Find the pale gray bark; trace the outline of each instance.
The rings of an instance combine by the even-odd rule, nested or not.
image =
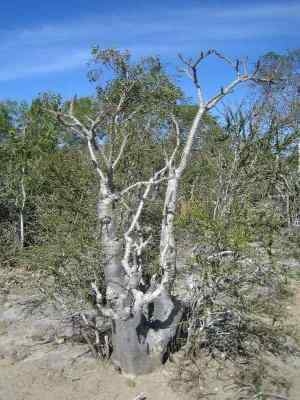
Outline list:
[[[20,247],[23,248],[24,246],[24,212],[26,200],[26,193],[24,181],[25,169],[23,166],[22,170],[21,183],[21,204],[19,213],[20,223]]]
[[[232,62],[215,51],[211,50],[200,56],[194,64],[183,60],[197,90],[199,101],[199,107],[185,142],[182,152],[179,156],[180,140],[179,125],[175,117],[172,117],[177,138],[175,149],[163,168],[147,180],[135,183],[117,193],[114,190],[113,179],[114,172],[125,151],[128,137],[127,132],[123,136],[123,140],[116,158],[112,161],[112,145],[108,157],[100,146],[99,156],[102,160],[102,168],[95,153],[93,145],[96,128],[101,122],[101,112],[89,126],[85,125],[74,116],[72,101],[69,114],[51,111],[68,127],[86,140],[90,157],[96,171],[99,182],[98,215],[101,237],[101,245],[104,256],[104,270],[106,289],[106,305],[102,301],[102,297],[94,284],[93,289],[96,295],[99,312],[111,318],[112,326],[113,361],[123,372],[135,375],[150,372],[163,358],[170,341],[174,336],[182,314],[181,306],[172,296],[172,288],[176,275],[176,243],[174,231],[174,220],[176,213],[178,190],[181,178],[188,164],[195,136],[199,128],[203,115],[212,108],[239,84],[253,78],[244,70],[243,75]],[[160,248],[161,279],[153,276],[149,288],[143,287],[143,275],[142,254],[152,237],[144,239],[140,233],[140,220],[144,207],[155,184],[166,181],[165,197],[161,227]],[[211,54],[215,55],[234,67],[237,77],[226,87],[221,89],[219,93],[208,101],[205,101],[197,76],[197,68],[200,62]],[[128,229],[121,234],[118,230],[118,215],[119,203],[127,193],[136,188],[145,188],[140,200],[134,211],[129,205],[132,215]],[[122,93],[115,111],[114,126],[118,123],[118,113],[122,104],[125,100],[126,93]],[[135,115],[135,110],[124,121],[123,131],[126,131],[126,122]]]
[[[162,270],[169,275],[169,292],[171,289],[176,276],[176,244],[174,232],[174,220],[176,213],[178,189],[179,182],[186,167],[189,159],[193,142],[201,120],[205,111],[205,106],[201,103],[193,122],[185,145],[177,168],[174,167],[175,160],[173,159],[169,160],[170,165],[169,172],[170,178],[167,182],[163,215],[161,226],[160,249],[160,262]],[[176,133],[179,137],[179,132]]]

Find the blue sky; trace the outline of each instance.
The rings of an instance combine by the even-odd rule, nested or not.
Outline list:
[[[300,47],[300,1],[266,0],[257,1],[175,0],[153,1],[115,0],[54,0],[45,2],[34,0],[2,0],[0,7],[0,99],[24,99],[29,100],[40,92],[51,90],[68,97],[74,94],[82,95],[91,94],[93,89],[86,78],[87,63],[91,46],[97,44],[103,47],[129,48],[134,57],[149,55],[159,55],[175,76],[175,70],[171,65],[180,65],[177,56],[178,52],[189,56],[196,55],[200,51],[213,47],[233,57],[249,56],[250,63],[263,53],[271,50],[281,52]],[[211,94],[230,77],[225,67],[209,62],[203,69],[202,78],[207,94]],[[190,87],[180,79],[180,83],[191,94]]]

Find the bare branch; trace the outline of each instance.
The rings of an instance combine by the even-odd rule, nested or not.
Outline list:
[[[141,110],[142,106],[141,104],[140,106],[136,107],[136,109],[129,114],[127,118],[126,118],[122,121],[123,123],[124,124],[130,121],[134,116],[135,115]]]
[[[128,193],[130,191],[138,187],[139,188],[142,186],[147,185],[149,184],[149,180],[147,181],[140,181],[133,184],[129,186],[120,192],[119,196],[121,197]],[[173,178],[173,176],[168,176],[170,177],[163,177],[152,181],[151,185],[156,185],[164,181],[166,181]],[[168,168],[167,164],[163,169],[159,171],[161,176]]]
[[[150,190],[152,186],[157,180],[160,174],[164,172],[167,168],[167,166],[166,166],[154,174],[152,178],[147,182],[145,190],[143,195],[137,208],[137,210],[134,216],[131,224],[125,235],[126,236],[130,234],[134,229],[135,228],[140,216],[144,206],[145,201],[147,198],[150,192]]]
[[[133,290],[133,293],[135,298],[135,302],[134,306],[135,310],[138,310],[151,303],[162,294],[162,293],[165,289],[166,286],[169,282],[169,277],[168,275],[165,271],[164,273],[160,283],[157,286],[153,291],[153,286],[155,286],[155,284],[154,280],[152,280],[152,284],[148,291],[144,293],[138,290]]]
[[[103,299],[101,294],[99,291],[97,286],[95,282],[92,282],[91,285],[92,289],[92,293],[94,294],[96,302],[96,305],[101,314],[106,317],[110,318],[115,317],[115,315],[114,311],[110,308],[106,306],[106,308],[103,304]],[[83,319],[85,318],[84,314],[82,314]]]
[[[70,103],[69,112],[70,115],[73,115],[74,113],[74,106],[76,99],[76,94],[72,99]]]
[[[70,104],[69,113],[64,113],[60,111],[55,111],[50,109],[46,109],[46,111],[55,116],[65,127],[70,128],[73,132],[77,134],[82,138],[84,138],[87,142],[90,156],[98,174],[103,181],[105,177],[104,173],[100,167],[93,148],[94,147],[98,150],[100,150],[100,153],[106,166],[109,167],[109,164],[106,156],[102,148],[97,145],[95,139],[95,131],[96,127],[100,122],[102,114],[97,117],[92,123],[90,128],[88,128],[77,118],[72,114],[74,107],[74,98]]]
[[[185,144],[179,165],[176,169],[176,174],[178,178],[180,177],[184,170],[187,164],[188,160],[191,150],[194,138],[198,128],[201,120],[206,110],[206,107],[200,105],[196,115],[194,119]]]
[[[104,110],[100,112],[99,112],[94,120],[91,120],[91,124],[90,131],[94,133],[92,134],[96,134],[96,132],[95,132],[98,127],[102,121],[102,117],[104,116]]]
[[[116,168],[122,157],[124,153],[125,148],[128,140],[129,135],[128,133],[124,135],[119,151],[119,152],[112,166],[113,170],[116,169]]]
[[[241,75],[243,76],[239,76],[233,81],[224,88],[221,88],[220,92],[212,98],[207,102],[205,107],[207,111],[211,109],[221,100],[227,95],[232,92],[233,89],[238,85],[243,82],[249,81],[251,78],[252,80],[251,76],[247,75]]]
[[[229,256],[233,256],[235,254],[234,251],[228,250],[224,250],[226,251],[222,251],[218,253],[213,254],[207,257],[208,262],[209,261],[222,258],[223,257]]]
[[[234,62],[230,59],[221,53],[214,49],[209,49],[209,50],[205,52],[201,52],[199,56],[196,60],[192,65],[193,66],[197,68],[202,61],[212,55],[214,55],[219,58],[226,62],[227,64],[233,68],[237,67],[236,66],[235,62]]]
[[[92,144],[92,140],[91,139],[87,139],[88,148],[90,155],[92,161],[95,167],[97,173],[102,181],[105,181],[105,176],[103,172],[99,166],[99,164],[94,152]]]
[[[167,170],[168,166],[167,165],[158,171],[149,179],[147,183],[142,197],[128,229],[124,235],[125,241],[126,242],[124,256],[122,260],[122,264],[128,276],[130,276],[132,270],[129,265],[129,259],[133,245],[133,240],[130,236],[137,226],[146,200],[149,194],[152,187],[158,179],[158,177],[162,174]]]
[[[180,146],[180,131],[179,124],[175,116],[173,114],[171,117],[175,127],[176,137],[176,145],[169,161],[169,163],[170,167],[171,167],[175,159],[176,154]]]

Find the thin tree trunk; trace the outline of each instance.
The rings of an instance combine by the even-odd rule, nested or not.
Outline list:
[[[117,221],[115,207],[116,209],[116,200],[112,191],[105,183],[101,182],[98,204],[98,219],[100,224],[102,249],[104,254],[104,270],[106,286],[106,292],[107,300],[112,308],[116,307],[120,297],[120,293],[124,292],[124,286],[125,274],[121,264],[122,239],[117,237]]]
[[[24,246],[24,221],[23,210],[20,210],[19,215],[19,224],[20,228],[19,240],[20,248],[23,248]]]
[[[21,183],[21,197],[22,195],[21,205],[19,213],[19,230],[20,228],[19,238],[20,248],[23,248],[24,246],[24,235],[25,237],[24,230],[24,212],[26,200],[26,194],[24,182],[24,178],[25,170],[23,166],[22,170]]]
[[[176,244],[174,230],[174,219],[176,211],[177,198],[178,180],[173,171],[169,173],[174,175],[174,178],[169,179],[166,191],[162,222],[161,225],[160,250],[160,264],[163,271],[167,270],[170,278],[169,281],[169,286],[168,290],[171,291],[176,275]]]

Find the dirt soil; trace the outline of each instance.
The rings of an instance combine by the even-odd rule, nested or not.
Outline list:
[[[38,352],[25,360],[16,363],[5,359],[0,361],[0,400],[7,400],[83,400],[133,400],[138,394],[145,393],[147,399],[166,400],[181,399],[168,387],[164,369],[146,377],[142,377],[135,380],[126,379],[111,368],[91,359],[85,359],[72,365],[70,361],[76,352],[82,352],[83,349],[65,347],[58,350],[50,350],[46,355],[44,349],[42,354]]]
[[[0,270],[0,400],[130,400],[135,400],[139,394],[144,393],[147,400],[184,400],[192,398],[192,394],[179,392],[171,388],[170,381],[172,365],[167,364],[151,374],[133,379],[121,375],[108,363],[96,361],[87,353],[88,347],[83,344],[76,344],[67,339],[67,330],[60,332],[57,323],[59,316],[55,310],[42,306],[37,299],[34,287],[24,285],[24,275],[29,274],[21,271],[10,274]],[[292,385],[289,400],[300,400],[300,360],[290,360],[289,368]],[[300,325],[300,284],[296,284],[296,300],[292,306],[292,313]],[[219,394],[214,399],[227,399]],[[34,275],[27,281],[34,282]]]

